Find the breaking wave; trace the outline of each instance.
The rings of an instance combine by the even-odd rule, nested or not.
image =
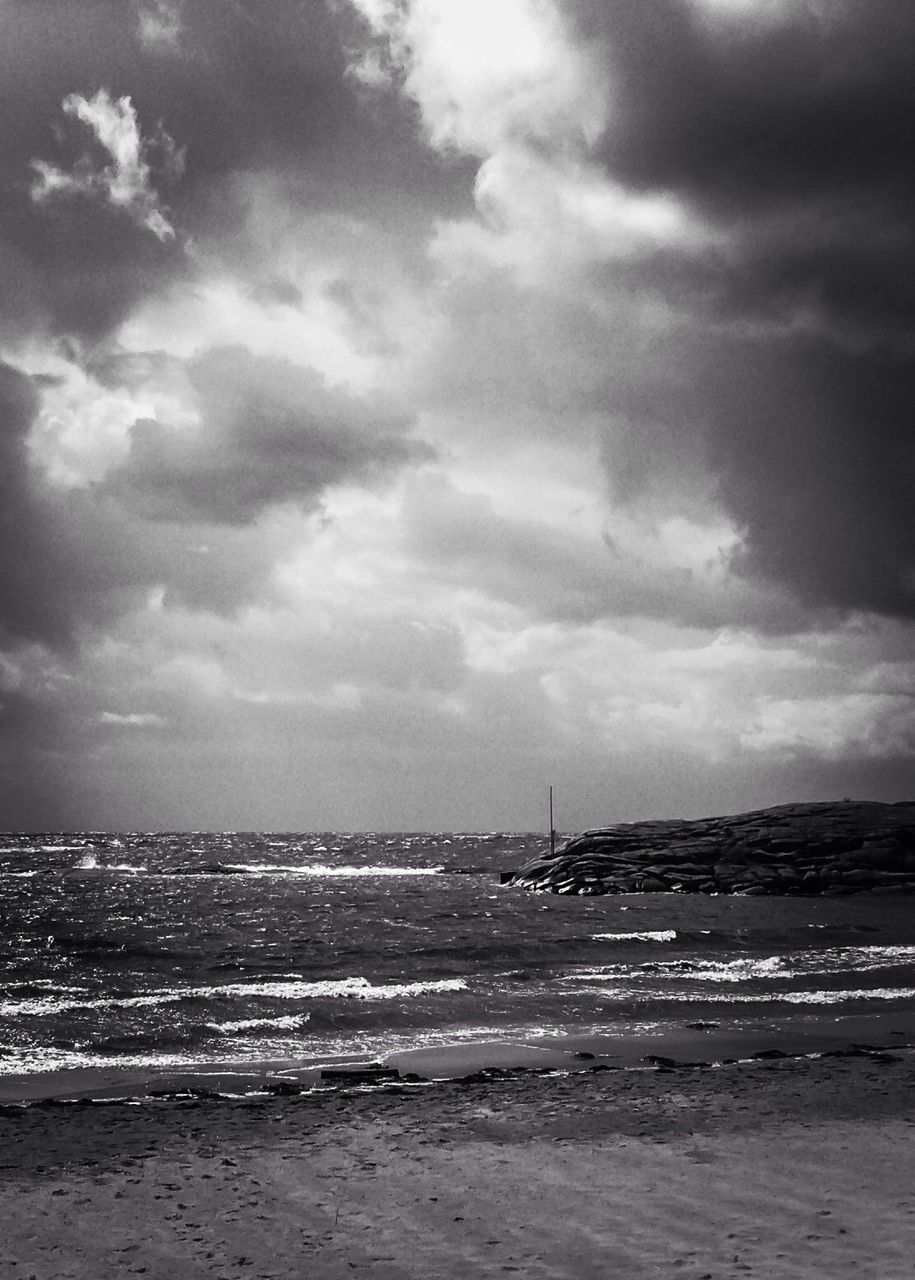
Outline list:
[[[137,996],[63,1000],[50,997],[0,1004],[0,1017],[49,1016],[69,1011],[87,1009],[128,1009],[192,1001],[207,1001],[236,998],[244,999],[259,998],[290,1000],[303,999],[349,998],[369,1001],[411,998],[434,992],[453,992],[466,989],[466,982],[460,978],[406,983],[372,984],[366,977],[355,976],[337,980],[310,981],[298,980],[258,983],[241,983],[216,986],[166,990]]]
[[[312,877],[339,877],[343,878],[372,877],[426,876],[439,874],[444,867],[414,867],[370,865],[366,866],[317,863],[306,865],[281,865],[266,863],[242,863],[238,864],[227,864],[226,869],[235,873],[267,876],[274,875]]]
[[[874,946],[831,948],[814,951],[754,958],[748,957],[726,960],[691,959],[687,958],[662,961],[649,961],[636,964],[612,964],[581,969],[563,976],[562,981],[585,982],[605,982],[609,979],[633,977],[684,979],[698,982],[727,983],[757,980],[788,979],[817,974],[832,974],[850,971],[864,972],[910,964],[915,960],[915,946]]]
[[[591,935],[592,939],[620,942],[628,941],[665,942],[674,941],[678,936],[676,931],[671,929],[649,931],[614,933],[599,933]]]
[[[306,1024],[309,1020],[310,1014],[305,1013],[272,1018],[261,1018],[245,1019],[220,1023],[208,1023],[207,1027],[214,1032],[221,1035],[235,1035],[264,1030],[297,1030]]]

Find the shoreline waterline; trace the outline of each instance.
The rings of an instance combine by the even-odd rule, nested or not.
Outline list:
[[[246,1060],[235,1059],[82,1067],[0,1076],[0,1106],[70,1100],[105,1101],[205,1096],[239,1097],[272,1093],[326,1091],[329,1086],[366,1088],[454,1081],[499,1074],[577,1073],[674,1067],[708,1067],[761,1058],[790,1058],[900,1052],[915,1048],[915,1011],[835,1016],[805,1015],[728,1027],[700,1021],[626,1031],[595,1030],[455,1039],[443,1034],[438,1041],[371,1055],[353,1053]]]
[[[721,1067],[477,1075],[425,1085],[315,1090],[296,1096],[115,1104],[0,1107],[0,1202],[10,1280],[103,1280],[141,1271],[148,1280],[312,1276],[335,1280],[366,1272],[383,1280],[461,1280],[514,1273],[551,1280],[618,1275],[634,1280],[764,1275],[772,1280],[850,1280],[863,1275],[899,1280],[910,1276],[915,1237],[915,1154],[912,1142],[912,1053],[842,1051],[829,1056],[746,1060]]]

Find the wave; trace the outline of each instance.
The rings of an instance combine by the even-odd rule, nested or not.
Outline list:
[[[221,1035],[234,1035],[267,1029],[274,1030],[297,1030],[306,1024],[311,1016],[307,1013],[270,1018],[258,1018],[207,1024],[207,1028]]]
[[[90,854],[79,860],[70,870],[75,871],[95,871],[103,873],[115,873],[113,872],[136,874],[147,873],[148,867],[144,864],[129,864],[125,863],[115,864],[100,863],[95,854]]]
[[[337,980],[268,982],[264,983],[239,983],[216,986],[167,990],[136,996],[67,1000],[48,998],[0,1003],[0,1017],[46,1016],[78,1010],[125,1009],[194,1001],[207,1001],[236,998],[298,999],[347,998],[371,1001],[414,997],[429,993],[452,992],[467,989],[464,979],[450,979],[374,985],[363,977],[355,976]]]
[[[63,1000],[52,997],[0,1003],[0,1017],[7,1018],[52,1016],[77,1010],[91,1010],[111,1008],[126,1008],[152,1006],[163,1003],[170,1003],[182,997],[159,993],[154,995],[129,997],[81,998]]]
[[[727,997],[727,1004],[731,1006],[745,1004],[776,1004],[781,1003],[794,1004],[829,1005],[854,1001],[870,1001],[911,1000],[915,995],[915,987],[889,988],[822,990],[776,991],[764,994],[742,993]],[[696,998],[693,993],[679,992],[665,995],[664,999],[674,1002],[695,1002]],[[629,992],[628,999],[638,998],[639,993]]]
[[[656,941],[663,942],[674,941],[678,936],[676,931],[671,929],[662,930],[616,933],[599,933],[591,935],[593,940],[605,940],[618,942],[627,941]]]
[[[226,869],[237,873],[259,875],[286,875],[308,877],[379,877],[426,876],[439,874],[445,869],[441,866],[423,867],[337,865],[318,863],[307,865],[284,865],[253,863],[226,864]]]
[[[353,998],[367,1000],[409,998],[429,993],[451,992],[466,989],[466,980],[459,978],[373,985],[366,977],[355,976],[342,979],[310,981],[296,979],[284,982],[250,983],[227,984],[223,986],[197,989],[193,994],[198,997],[209,998],[239,997],[244,998],[257,997],[278,999]]]
[[[789,979],[823,973],[866,972],[908,964],[915,962],[915,946],[874,946],[831,948],[808,952],[752,958],[746,957],[728,960],[682,959],[643,962],[638,964],[613,964],[583,969],[564,975],[561,981],[602,982],[610,978],[635,977],[686,979],[691,981],[728,983],[767,979]]]
[[[826,990],[785,992],[770,996],[746,996],[740,998],[754,1002],[759,1002],[772,1000],[794,1004],[834,1004],[857,1000],[899,1000],[915,998],[915,988],[879,988],[867,989],[831,991]]]
[[[311,878],[361,878],[426,877],[440,874],[446,869],[441,865],[430,867],[314,863],[308,864],[242,863],[219,862],[185,863],[152,873],[161,876],[189,876],[196,877],[225,876]],[[115,869],[103,867],[99,870]]]
[[[57,1044],[18,1046],[10,1050],[9,1057],[0,1058],[0,1077],[77,1068],[151,1067],[156,1069],[179,1068],[191,1071],[198,1070],[208,1061],[197,1052],[166,1052],[156,1047],[161,1043],[157,1038],[154,1043],[129,1045],[126,1052],[111,1051],[99,1052],[97,1045],[83,1045],[78,1048]],[[388,1027],[357,1034],[323,1035],[309,1049],[309,1056],[320,1054],[323,1066],[327,1057],[357,1054],[368,1059],[380,1059],[390,1053],[421,1047],[433,1047],[493,1038],[493,1027],[483,1025],[426,1030],[414,1028],[399,1030]],[[259,1073],[263,1062],[263,1048],[255,1036],[244,1046],[232,1046],[231,1055],[235,1065],[230,1071],[222,1068],[223,1057],[217,1057],[221,1077],[239,1073],[244,1063],[251,1063]],[[519,1025],[510,1024],[500,1028],[499,1035],[509,1039],[557,1034],[558,1028],[552,1024],[533,1025],[526,1023]]]
[[[7,997],[20,997],[0,1005],[0,1018],[14,1018],[14,1011],[28,1011],[33,1006],[41,1006],[42,1010],[49,1012],[84,1004],[92,999],[91,987],[62,986],[52,978],[27,978],[19,982],[9,983],[5,989]]]
[[[709,993],[708,997],[699,996],[695,991],[675,989],[658,992],[615,982],[603,985],[594,984],[582,989],[592,996],[600,998],[605,1009],[609,1004],[659,1010],[663,1004],[696,1004],[707,1003],[732,1009],[745,1005],[832,1005],[857,1001],[867,1002],[876,1001],[911,1000],[915,995],[915,987],[795,990],[783,990],[773,989],[767,992],[748,992],[743,990]]]
[[[128,1053],[152,1049],[174,1048],[183,1046],[189,1049],[201,1043],[201,1028],[192,1026],[178,1028],[158,1028],[145,1031],[122,1031],[73,1046],[78,1049],[98,1051],[107,1054]]]

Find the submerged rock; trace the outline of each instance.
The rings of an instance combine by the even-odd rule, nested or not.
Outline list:
[[[551,856],[542,854],[507,878],[507,882],[533,890],[582,895],[664,891],[734,894],[745,896],[847,894],[864,891],[915,890],[915,801],[892,803],[842,801],[783,805],[759,811],[695,820],[646,821],[590,830],[570,840]]]

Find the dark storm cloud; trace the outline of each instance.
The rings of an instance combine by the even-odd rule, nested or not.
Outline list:
[[[713,413],[713,460],[719,463],[723,496],[747,530],[742,567],[793,586],[804,599],[818,605],[836,604],[893,615],[915,616],[915,521],[912,517],[912,495],[915,478],[915,361],[880,349],[850,354],[823,341],[803,340],[736,352]]]
[[[246,269],[234,237],[247,213],[237,178],[254,173],[290,187],[302,212],[322,205],[379,215],[404,187],[435,203],[450,188],[445,164],[419,144],[414,119],[393,94],[377,101],[370,111],[347,76],[348,9],[318,0],[196,0],[191,4],[113,0],[10,0],[0,7],[0,268],[0,340],[61,338],[65,354],[109,388],[130,387],[158,368],[155,356],[113,357],[107,338],[142,300],[194,275],[206,253],[211,271],[229,251],[234,272]],[[313,505],[323,485],[344,479],[366,482],[422,455],[423,447],[404,439],[404,423],[388,410],[371,415],[302,374],[276,368],[269,375],[242,355],[233,370],[219,354],[199,359],[193,373],[205,423],[194,443],[179,440],[154,423],[138,424],[127,464],[109,486],[64,490],[51,486],[30,459],[25,440],[35,416],[41,382],[4,365],[0,382],[0,449],[3,544],[0,548],[0,634],[65,646],[86,626],[110,620],[152,586],[165,586],[167,600],[226,612],[263,593],[277,549],[265,535],[240,527],[270,503],[292,499]],[[92,103],[122,129],[134,123],[139,151],[125,191],[117,186],[117,161],[86,117]],[[296,305],[294,285],[254,280],[277,305]],[[198,539],[193,522],[224,522]],[[230,405],[226,385],[238,392],[238,406]]]
[[[712,343],[704,333],[690,341],[683,337],[666,356],[663,375],[610,390],[611,403],[629,421],[633,437],[622,447],[638,468],[653,449],[663,451],[684,432],[701,441],[703,458],[716,475],[720,494],[746,536],[734,566],[747,574],[786,584],[811,606],[870,609],[884,614],[910,616],[915,612],[915,522],[912,518],[912,487],[915,480],[915,361],[881,347],[851,353],[822,338],[795,336],[760,338],[721,335]],[[642,477],[631,472],[616,477],[620,490],[640,491]],[[611,469],[621,450],[610,447]]]
[[[583,0],[572,8],[581,30],[606,58],[612,91],[611,121],[595,152],[612,177],[632,190],[676,194],[709,231],[705,245],[685,245],[608,272],[608,286],[660,291],[687,323],[678,335],[664,335],[642,380],[621,377],[607,395],[614,408],[629,412],[642,441],[642,472],[651,471],[651,452],[677,449],[689,438],[718,476],[720,493],[746,539],[736,567],[786,584],[808,605],[915,614],[915,547],[909,497],[915,477],[912,422],[915,367],[911,339],[915,313],[915,10],[888,0],[788,5],[778,18],[752,9],[730,14],[684,0]]]
[[[175,600],[227,613],[262,591],[271,561],[269,550],[256,543],[237,546],[229,535],[202,550],[180,530],[147,526],[113,499],[85,489],[62,490],[49,486],[30,460],[25,440],[39,405],[34,382],[13,367],[0,363],[0,642],[37,641],[61,650],[72,649],[83,627],[104,625],[141,600],[147,589],[161,584]]]
[[[0,554],[0,595],[6,623],[14,630],[23,629],[27,631],[35,624],[30,615],[30,568],[21,553],[28,547],[33,532],[34,512],[27,491],[28,464],[25,444],[26,436],[36,413],[38,396],[30,380],[7,365],[0,365],[0,530],[3,550]]]
[[[166,602],[230,615],[243,604],[269,595],[270,571],[279,550],[274,534],[244,527],[269,505],[290,500],[314,508],[327,484],[345,482],[369,484],[429,454],[428,445],[403,437],[404,421],[389,411],[375,411],[339,391],[329,390],[316,376],[231,349],[200,356],[191,370],[203,412],[203,427],[193,438],[177,436],[152,421],[136,424],[129,459],[107,482],[88,489],[64,490],[50,486],[29,460],[26,440],[39,404],[34,381],[9,365],[0,365],[0,638],[40,641],[64,649],[72,645],[83,627],[105,624],[141,601],[150,588],[162,588]]]
[[[305,507],[315,506],[326,486],[348,482],[369,483],[405,465],[433,456],[427,444],[405,438],[407,419],[327,385],[319,375],[278,360],[256,357],[241,348],[224,348],[206,353],[194,361],[188,371],[200,405],[200,427],[178,430],[144,419],[132,427],[130,453],[125,463],[109,475],[104,491],[126,497],[152,518],[237,525],[250,523],[269,505],[293,501]]]
[[[915,145],[915,83],[911,71],[915,46],[915,12],[893,0],[842,0],[826,5],[801,2],[786,8],[778,19],[755,15],[751,5],[741,17],[721,17],[688,0],[576,0],[572,9],[587,36],[601,40],[608,59],[612,91],[612,119],[599,150],[614,173],[632,185],[688,191],[700,200],[733,209],[807,197],[813,192],[873,191],[876,185],[900,196],[911,189],[915,179],[906,161]]]
[[[55,492],[46,487],[31,466],[25,441],[38,407],[38,397],[32,381],[16,369],[0,363],[0,636],[44,641],[66,647],[80,622],[97,622],[109,616],[122,603],[121,595],[154,578],[152,564],[143,565],[144,556],[132,553],[124,538],[126,522],[123,515],[95,502],[82,492]]]
[[[462,493],[440,481],[410,486],[404,513],[405,544],[420,563],[434,567],[437,580],[472,590],[483,590],[538,617],[566,624],[587,625],[603,619],[651,618],[695,628],[750,627],[763,632],[804,628],[803,610],[778,591],[751,590],[721,574],[699,573],[689,568],[653,563],[648,552],[644,559],[630,549],[621,552],[607,533],[600,542],[547,528],[533,520],[513,521],[500,516],[487,498]]]
[[[392,95],[366,106],[345,73],[350,24],[347,8],[314,0],[273,0],[269,2],[201,0],[182,6],[128,4],[121,0],[10,0],[0,8],[0,172],[0,261],[4,277],[0,332],[19,335],[39,330],[97,339],[126,317],[138,298],[195,270],[193,258],[182,250],[181,236],[164,244],[120,209],[92,197],[90,190],[51,201],[34,200],[35,161],[67,174],[105,158],[83,123],[66,116],[64,102],[107,92],[113,100],[129,98],[154,161],[152,175],[179,231],[200,240],[239,233],[246,208],[232,181],[240,173],[281,172],[303,207],[340,204],[383,218],[387,197],[406,190],[436,205],[467,186],[465,173],[449,183],[447,164],[420,145],[412,112]],[[162,144],[167,134],[184,156],[183,173],[169,172]],[[150,38],[157,29],[169,38]]]
[[[179,244],[164,244],[122,211],[84,193],[49,203],[33,199],[36,160],[69,173],[82,164],[104,164],[105,153],[84,123],[67,118],[62,104],[72,95],[90,96],[117,83],[115,95],[130,94],[131,67],[138,63],[130,34],[135,17],[128,5],[108,3],[65,4],[47,0],[35,5],[15,0],[0,9],[0,107],[5,125],[0,135],[0,261],[5,279],[0,309],[0,332],[14,336],[37,332],[70,333],[95,339],[125,317],[133,301],[149,289],[188,269]],[[147,136],[156,134],[158,120],[141,114],[140,124]]]

